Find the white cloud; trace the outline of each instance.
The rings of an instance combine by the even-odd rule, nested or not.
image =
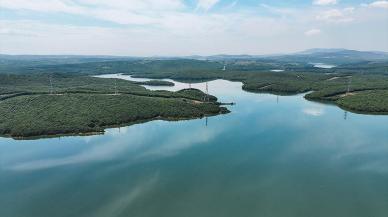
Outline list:
[[[263,5],[253,8],[242,8],[243,2],[232,10],[216,9],[203,13],[206,8],[212,8],[218,1],[211,4],[201,3],[201,8],[187,4],[182,0],[114,0],[110,1],[96,0],[1,0],[0,8],[7,8],[16,14],[24,14],[23,10],[29,10],[29,14],[43,14],[51,20],[37,19],[0,19],[0,45],[2,53],[77,54],[91,54],[138,55],[142,56],[165,55],[217,54],[221,53],[238,54],[259,54],[292,52],[313,47],[345,47],[353,49],[374,50],[388,50],[386,22],[387,14],[382,10],[371,10],[361,7],[329,10],[325,7],[296,8],[284,7],[274,7],[270,5]],[[66,25],[56,22],[57,15],[63,13],[74,15],[75,20],[83,21],[81,25],[68,20]],[[316,31],[310,31],[306,26],[319,30],[325,28],[325,37],[310,37],[306,40],[300,40],[301,33],[310,36],[320,34]],[[336,27],[338,23],[347,23],[347,27],[352,29],[345,32],[343,28]],[[92,18],[97,21],[90,24],[84,18]],[[120,25],[111,25],[101,21],[109,21]],[[382,34],[371,34],[377,31]],[[353,19],[358,21],[350,23]],[[366,27],[371,31],[365,31]]]
[[[337,4],[337,0],[314,0],[313,3],[315,5],[320,5],[322,6],[327,5],[333,5]]]
[[[260,6],[264,8],[270,12],[277,15],[286,16],[299,16],[301,11],[297,9],[284,7],[276,7],[265,4],[261,4]]]
[[[59,0],[30,0],[32,1],[26,0],[1,0],[1,2],[0,7],[3,8],[19,10],[30,10],[42,12],[55,12],[76,13],[81,13],[82,9],[83,8],[79,7],[75,4],[70,2],[66,2]]]
[[[132,11],[146,10],[151,11],[166,11],[177,10],[185,8],[183,1],[179,0],[108,0],[110,1],[102,0],[79,0],[80,3],[96,7],[112,9],[116,9]]]
[[[56,12],[62,12],[73,13],[84,12],[88,9],[94,8],[95,9],[99,9],[103,8],[108,9],[117,9],[131,11],[145,10],[152,11],[171,10],[175,10],[184,8],[184,3],[180,0],[160,0],[156,1],[152,0],[112,0],[108,1],[100,0],[80,0],[76,1],[58,0],[2,0],[0,6],[0,7],[12,9],[24,9],[37,11]]]
[[[319,29],[312,29],[305,32],[306,37],[307,36],[313,36],[321,34],[321,30]]]
[[[285,49],[296,49],[297,45],[293,46],[285,46],[292,35],[303,30],[301,26],[295,26],[298,30],[293,29],[284,22],[272,19],[248,16],[243,16],[236,14],[220,15],[173,14],[160,19],[157,27],[141,26],[132,26],[120,28],[110,27],[74,26],[70,25],[49,24],[42,22],[22,20],[16,21],[0,21],[0,29],[8,29],[3,33],[24,33],[22,34],[0,34],[1,52],[6,53],[64,54],[104,55],[108,54],[121,55],[136,55],[141,56],[164,55],[218,54],[223,53],[238,54],[245,53],[252,54],[272,52],[273,45],[265,43],[257,43],[257,41],[267,41],[277,38],[279,46],[277,52],[281,52]],[[271,29],[271,31],[262,31],[262,29]],[[26,35],[34,35],[27,38]]]
[[[198,0],[197,7],[197,8],[202,9],[206,11],[210,9],[214,6],[220,1],[218,0]]]
[[[162,15],[177,11],[186,8],[181,0],[160,0],[156,1],[152,0],[132,0],[128,1],[122,0],[112,0],[108,1],[98,0],[80,0],[76,3],[72,1],[58,0],[1,0],[0,8],[4,8],[16,10],[30,10],[40,12],[47,12],[66,13],[85,16],[113,22],[120,24],[133,24],[140,25],[157,23]]]
[[[348,7],[343,10],[343,11],[347,13],[352,13],[356,10],[355,9],[354,7]]]
[[[225,7],[225,9],[231,9],[237,5],[238,1],[238,0],[231,2],[230,4]]]
[[[364,4],[364,6],[368,6],[374,8],[379,8],[388,9],[388,1],[377,1],[373,2],[369,4]]]
[[[353,19],[350,15],[352,14],[354,9],[352,10],[349,8],[347,8],[342,10],[338,9],[333,9],[324,11],[319,13],[316,17],[317,20],[334,23],[342,23],[349,22],[353,21]]]

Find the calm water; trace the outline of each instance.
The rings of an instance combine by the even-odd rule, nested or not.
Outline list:
[[[313,63],[314,67],[318,68],[329,69],[336,67],[337,66],[323,63]]]
[[[233,113],[204,119],[175,122],[155,121],[117,129],[109,129],[105,135],[82,137],[70,137],[24,141],[17,141],[6,138],[0,139],[0,217],[90,217],[142,216],[169,217],[248,217],[254,216],[271,217],[388,217],[388,116],[370,116],[347,113],[336,107],[309,102],[303,99],[302,95],[282,97],[266,94],[254,94],[241,91],[241,84],[218,80],[209,83],[210,92],[226,102],[238,102],[230,108]],[[204,83],[192,86],[204,88]],[[174,89],[179,89],[179,83]]]

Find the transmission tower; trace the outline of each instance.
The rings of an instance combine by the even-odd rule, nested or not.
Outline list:
[[[209,101],[209,97],[208,86],[208,82],[206,82],[206,100]]]
[[[54,91],[53,88],[52,75],[49,75],[49,81],[50,85],[49,92],[51,94],[53,94]]]
[[[351,93],[350,92],[350,89],[352,81],[352,77],[350,75],[347,88],[347,94]]]
[[[115,79],[115,87],[114,85],[115,89],[115,95],[118,95],[117,84],[117,79]]]

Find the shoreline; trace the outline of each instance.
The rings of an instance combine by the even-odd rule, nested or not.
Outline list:
[[[63,137],[82,136],[104,135],[108,129],[112,129],[124,127],[127,127],[138,124],[161,120],[161,121],[176,122],[180,121],[202,119],[208,117],[213,117],[213,116],[229,114],[231,112],[227,108],[223,107],[219,107],[223,109],[218,113],[211,113],[205,114],[201,116],[181,117],[160,117],[160,116],[152,118],[132,121],[130,122],[126,122],[110,125],[101,126],[100,130],[93,131],[75,132],[71,132],[67,133],[65,132],[61,133],[49,134],[45,134],[26,136],[13,136],[10,134],[0,134],[0,138],[8,138],[16,140],[35,140],[40,139],[59,138]]]
[[[257,86],[251,87],[249,81],[245,80],[229,78],[224,76],[215,77],[205,79],[193,79],[195,80],[203,82],[206,81],[223,80],[233,82],[241,82],[241,90],[252,93],[259,93],[270,94],[278,96],[291,96],[300,94],[304,94],[304,99],[313,102],[328,104],[334,105],[343,110],[359,114],[370,115],[388,115],[388,111],[379,112],[374,110],[363,109],[363,107],[357,108],[351,108],[353,107],[343,105],[337,102],[338,99],[336,100],[323,97],[309,97],[310,94],[318,93],[322,90],[320,86],[314,87],[310,87],[306,86],[306,88],[299,89],[277,90],[268,89],[266,88],[271,87],[275,84],[267,84],[263,86],[255,87]],[[148,76],[143,74],[129,73],[121,73],[118,75],[126,75],[134,78],[145,79],[149,79],[149,81],[157,81],[161,79],[168,79],[174,82],[181,82],[185,80],[189,81],[194,80],[189,78],[183,79],[177,79],[167,76]],[[388,91],[388,89],[380,88],[366,88],[362,89],[357,89],[351,92],[363,93],[365,91]],[[339,96],[347,92],[343,92],[339,93],[334,93],[327,97],[334,97]],[[328,80],[332,79],[333,81],[338,80],[332,77]],[[327,82],[328,78],[322,81]],[[119,78],[118,79],[126,80],[128,79]],[[114,74],[104,74],[107,75],[116,75]],[[298,79],[301,77],[297,75]]]

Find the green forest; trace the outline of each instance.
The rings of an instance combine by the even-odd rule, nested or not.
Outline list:
[[[220,106],[215,96],[209,96],[197,89],[185,89],[177,92],[161,91],[151,91],[133,82],[117,79],[96,78],[88,76],[60,75],[38,74],[40,75],[0,75],[0,135],[15,137],[27,137],[70,134],[78,134],[100,132],[109,127],[131,124],[155,119],[172,120],[198,118],[229,112],[226,108]]]
[[[221,107],[215,96],[207,96],[199,90],[187,89],[175,92],[148,90],[140,85],[173,86],[172,82],[164,81],[160,79],[171,79],[183,82],[200,82],[221,79],[243,82],[242,90],[258,93],[268,93],[283,95],[306,93],[305,98],[313,101],[330,102],[352,112],[371,114],[388,114],[388,61],[383,60],[362,62],[345,61],[336,67],[329,69],[316,68],[305,62],[287,57],[280,58],[276,60],[267,58],[210,60],[178,59],[92,59],[79,59],[75,57],[66,61],[54,58],[49,61],[41,59],[18,60],[14,58],[0,59],[0,134],[14,137],[101,132],[109,126],[122,125],[154,119],[180,119],[195,118],[229,112],[226,108]],[[123,73],[137,77],[159,79],[143,82],[93,77],[94,75]],[[272,71],[279,68],[284,71]]]

